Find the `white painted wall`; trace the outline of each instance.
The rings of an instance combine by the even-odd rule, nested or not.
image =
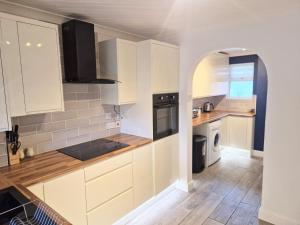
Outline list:
[[[217,27],[206,28],[196,27],[197,17],[185,22],[189,25],[183,29],[180,39],[181,53],[180,98],[180,169],[181,182],[188,186],[192,179],[191,165],[192,161],[192,110],[192,76],[198,63],[210,52],[232,47],[241,47],[256,51],[264,62],[268,70],[269,82],[265,144],[262,206],[260,210],[260,218],[278,225],[300,224],[300,140],[299,136],[300,118],[300,90],[299,86],[300,80],[299,66],[300,62],[300,9],[296,7],[285,12],[283,11],[273,16],[266,16],[262,18],[253,18],[243,23],[236,22],[224,23]]]

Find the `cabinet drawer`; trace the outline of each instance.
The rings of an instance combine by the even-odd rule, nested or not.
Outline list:
[[[97,163],[88,167],[84,169],[85,173],[85,180],[88,181],[102,175],[106,173],[114,170],[132,162],[132,151],[125,153],[114,157],[110,159]]]
[[[110,225],[112,224],[124,216],[133,209],[133,190],[131,189],[116,197],[87,214],[88,224],[89,225]]]
[[[125,166],[91,181],[86,184],[86,193],[87,211],[88,211],[100,205],[114,197],[119,194],[127,190],[133,186],[132,169],[132,165],[130,164]]]

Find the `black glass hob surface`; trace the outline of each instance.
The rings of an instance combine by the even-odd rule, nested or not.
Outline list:
[[[62,153],[77,159],[84,161],[106,154],[125,147],[127,147],[130,145],[119,142],[116,142],[111,140],[105,139],[98,139],[96,140],[64,148],[58,150],[58,152]]]

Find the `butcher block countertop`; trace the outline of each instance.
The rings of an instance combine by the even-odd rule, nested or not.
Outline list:
[[[146,138],[125,134],[120,134],[105,138],[108,139],[124,143],[129,145],[129,146],[106,154],[86,161],[81,161],[57,151],[52,151],[38,155],[37,155],[32,158],[25,160],[18,165],[4,167],[0,168],[0,177],[1,175],[0,189],[7,186],[7,182],[26,187],[35,184],[60,176],[78,169],[83,168],[89,165],[102,160],[108,159],[119,154],[132,150],[138,147],[152,142],[152,140]],[[2,178],[6,179],[2,183]]]
[[[198,126],[203,124],[206,123],[212,122],[219,119],[223,118],[227,116],[233,116],[250,117],[254,117],[256,113],[252,112],[240,112],[224,111],[216,110],[208,113],[201,113],[201,115],[195,118],[194,117],[192,122],[193,126]]]

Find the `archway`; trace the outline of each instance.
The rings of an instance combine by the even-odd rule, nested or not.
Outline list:
[[[180,158],[186,160],[187,164],[183,165],[179,165],[180,167],[180,175],[181,179],[178,186],[182,189],[186,191],[191,190],[192,186],[192,137],[193,133],[191,128],[192,126],[192,120],[193,98],[193,92],[192,94],[193,86],[193,82],[194,74],[200,62],[202,62],[208,55],[216,53],[222,53],[232,51],[234,54],[237,51],[244,52],[249,55],[255,55],[254,59],[250,57],[253,62],[254,62],[256,71],[260,66],[266,71],[265,65],[261,59],[260,54],[255,51],[251,51],[244,48],[222,48],[219,50],[208,51],[204,54],[193,64],[192,69],[189,69],[190,73],[190,77],[185,77],[185,81],[188,88],[184,90],[188,93],[184,96],[181,95],[181,100],[186,102],[186,106],[181,105],[181,118],[180,120],[181,134],[185,132],[187,133],[180,137],[180,147],[187,148],[187,154],[184,154],[184,151],[180,150]],[[263,121],[265,121],[266,109],[266,102],[264,102],[265,106],[264,111]],[[184,111],[183,107],[188,107],[188,111],[182,115],[182,111]],[[255,83],[253,89],[255,92],[256,90]],[[266,131],[263,129],[263,134]],[[186,140],[182,137],[185,136]],[[184,117],[184,120],[181,119]],[[180,91],[182,92],[182,88]],[[267,83],[267,77],[266,80]],[[188,121],[188,123],[185,122]]]

